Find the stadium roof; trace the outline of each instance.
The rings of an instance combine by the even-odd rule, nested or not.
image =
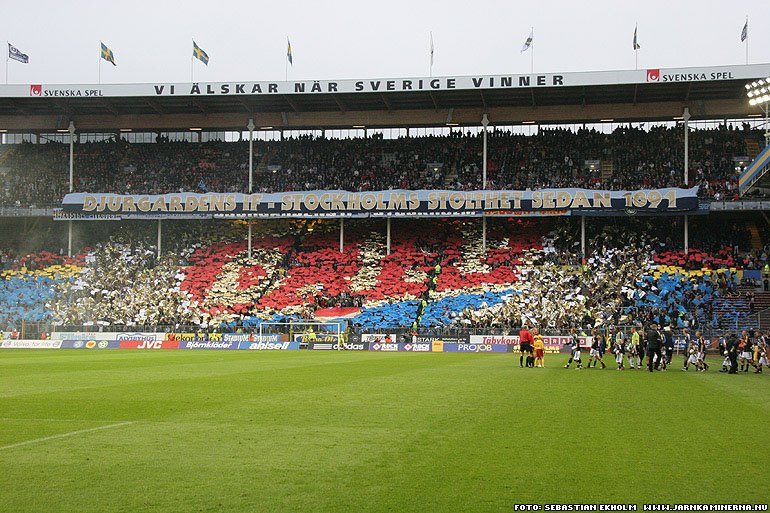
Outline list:
[[[33,84],[0,86],[0,131],[40,131],[66,128],[71,119],[79,130],[156,129],[187,129],[192,126],[207,129],[243,128],[250,117],[258,127],[299,128],[436,126],[445,124],[478,125],[482,113],[488,112],[491,124],[501,124],[615,121],[670,120],[681,114],[686,105],[694,119],[741,118],[753,113],[746,100],[744,86],[747,81],[770,76],[770,64],[717,67],[481,76],[411,78],[200,83],[66,85]]]

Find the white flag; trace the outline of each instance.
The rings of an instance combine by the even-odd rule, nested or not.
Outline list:
[[[635,27],[633,38],[633,48],[635,51],[641,48],[642,47],[638,44],[637,33],[637,27]]]
[[[525,52],[527,50],[532,46],[533,40],[533,30],[532,30],[527,38],[524,43],[521,49],[521,52]]]
[[[13,44],[8,43],[8,58],[26,64],[29,62],[29,58],[27,54],[22,53],[19,49],[12,45]]]

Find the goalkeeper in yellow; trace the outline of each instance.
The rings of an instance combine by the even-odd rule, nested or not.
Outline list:
[[[533,330],[533,347],[535,354],[535,367],[544,368],[544,341],[542,335],[539,334],[539,330],[535,327]]]

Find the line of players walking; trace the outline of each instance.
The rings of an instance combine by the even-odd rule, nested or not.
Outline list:
[[[607,367],[603,356],[608,352],[613,355],[618,370],[635,369],[652,371],[666,371],[672,364],[675,347],[673,332],[670,327],[662,328],[652,323],[646,330],[634,326],[629,337],[620,330],[611,330],[606,336],[594,328],[591,332],[592,341],[585,368]],[[770,341],[761,331],[750,333],[744,330],[739,338],[733,334],[720,340],[719,347],[720,355],[724,357],[721,372],[737,374],[740,365],[740,372],[748,373],[750,367],[754,367],[754,373],[762,373],[763,367],[768,367],[768,352]],[[687,328],[683,329],[684,346],[684,358],[682,370],[689,371],[691,366],[697,371],[705,372],[710,368],[706,360],[709,343],[700,331],[696,331],[693,337]],[[527,367],[544,367],[544,347],[542,337],[535,328],[530,332],[526,325],[520,332],[520,366],[524,366],[525,357]],[[571,329],[569,345],[570,357],[564,368],[570,368],[574,361],[577,369],[583,369],[582,350],[579,335],[576,328]]]

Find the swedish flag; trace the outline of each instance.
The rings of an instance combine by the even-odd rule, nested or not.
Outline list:
[[[198,59],[206,65],[208,65],[209,57],[205,51],[203,51],[193,40],[193,57]]]
[[[101,46],[101,58],[111,63],[115,66],[116,66],[115,60],[114,59],[114,55],[111,49],[110,49],[102,42],[100,42]]]

